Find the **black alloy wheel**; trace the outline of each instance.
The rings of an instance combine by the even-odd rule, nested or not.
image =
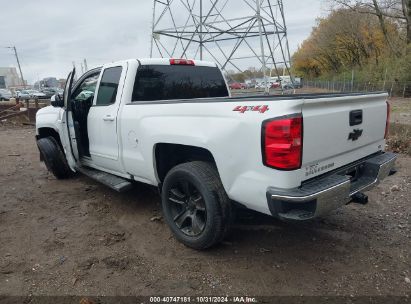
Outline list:
[[[168,194],[168,199],[170,206],[171,215],[175,224],[182,232],[188,236],[198,236],[204,231],[207,219],[207,211],[203,196],[195,186],[186,180],[179,180],[173,185]]]
[[[198,161],[194,161],[177,165],[168,172],[164,180],[161,191],[163,212],[165,220],[171,231],[178,241],[191,248],[201,250],[209,248],[219,243],[227,233],[234,217],[231,202],[226,193],[215,165],[208,162]]]

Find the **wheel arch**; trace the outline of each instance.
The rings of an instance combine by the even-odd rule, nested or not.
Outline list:
[[[154,145],[153,155],[154,157],[154,163],[155,173],[160,185],[160,188],[168,172],[174,167],[180,164],[195,161],[204,161],[212,163],[217,169],[217,165],[214,157],[210,150],[203,147],[171,143],[158,143]]]
[[[53,128],[49,127],[40,127],[39,129],[38,127],[36,139],[38,140],[39,139],[48,137],[52,137],[56,140],[63,152],[64,152],[64,149],[61,141],[59,132]]]

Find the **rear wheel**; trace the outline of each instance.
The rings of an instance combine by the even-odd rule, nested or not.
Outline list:
[[[68,165],[65,155],[57,141],[52,137],[41,138],[41,139],[37,140],[37,143],[39,150],[48,170],[58,179],[65,179],[71,177],[73,173]]]
[[[162,203],[164,215],[166,221],[174,235],[178,240],[187,246],[199,250],[208,248],[216,244],[222,240],[229,228],[232,216],[231,206],[230,201],[223,187],[217,171],[213,165],[205,162],[196,161],[179,165],[173,168],[166,176],[162,190]]]

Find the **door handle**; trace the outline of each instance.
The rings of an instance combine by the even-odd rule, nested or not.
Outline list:
[[[115,118],[110,115],[108,115],[104,117],[103,120],[106,121],[110,121],[111,122],[115,120]]]
[[[363,110],[355,110],[350,112],[350,126],[354,126],[362,124],[363,120]]]

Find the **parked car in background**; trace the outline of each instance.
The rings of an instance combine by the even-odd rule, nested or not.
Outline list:
[[[51,98],[54,95],[56,94],[57,90],[58,89],[52,88],[44,88],[41,90],[41,94],[42,93],[46,95],[45,97],[47,98]]]
[[[280,81],[272,82],[270,88],[272,89],[276,89],[281,87],[281,81],[279,80]]]
[[[249,82],[250,83],[245,83],[245,89],[254,89],[255,87],[255,83]]]
[[[22,90],[20,91],[16,91],[16,97],[18,97],[20,99],[29,99],[31,98],[30,94],[28,90]]]
[[[35,98],[44,99],[46,98],[46,94],[43,93],[37,90],[27,90],[30,96],[30,98]]]
[[[281,82],[282,89],[285,90],[291,90],[296,88],[298,87],[294,87],[296,86],[292,84],[294,83],[288,82]]]
[[[6,101],[10,100],[11,97],[12,99],[12,94],[10,90],[4,89],[0,89],[0,101]]]
[[[43,99],[47,98],[46,94],[43,93],[36,90],[31,89],[29,90],[16,91],[16,96],[21,99],[28,99],[33,98]]]
[[[298,77],[295,77],[294,80],[294,84],[296,88],[302,88],[303,84],[302,83],[302,78]]]
[[[261,83],[256,83],[255,88],[258,89],[266,89],[266,87],[271,88],[272,88],[272,84],[274,83],[270,82],[259,82]]]
[[[247,88],[244,86],[246,85],[238,82],[234,82],[234,83],[229,84],[229,88],[232,90],[238,90]]]

